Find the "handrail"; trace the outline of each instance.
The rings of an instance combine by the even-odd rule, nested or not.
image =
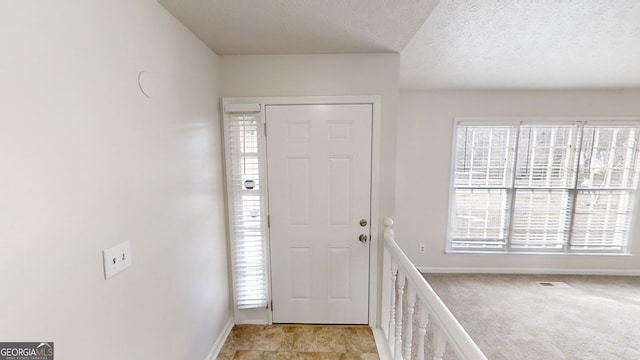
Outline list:
[[[414,295],[419,298],[421,307],[426,305],[429,317],[435,325],[434,338],[435,347],[440,348],[436,350],[435,359],[441,359],[444,352],[445,343],[449,345],[459,358],[467,360],[486,360],[486,357],[431,287],[394,240],[393,219],[387,218],[384,221],[384,248],[390,255],[393,263],[392,268],[394,287],[396,276],[407,278],[409,283],[407,291],[408,310],[409,314],[413,315],[414,300],[410,300],[410,296]],[[391,348],[396,348],[396,353],[395,359],[408,359],[411,355],[411,345],[405,344],[405,349],[397,349],[404,342],[412,340],[391,339],[387,338]],[[412,334],[411,324],[407,324],[408,330],[402,330],[402,308],[398,308],[400,325],[399,333],[406,332]],[[427,319],[421,320],[420,335],[424,335]],[[395,299],[390,305],[391,317],[396,316]],[[400,288],[398,294],[401,299],[398,303],[402,304],[404,289]],[[390,324],[398,325],[395,318],[391,320]],[[386,332],[389,338],[394,329]],[[395,291],[391,295],[395,298]],[[397,356],[404,351],[404,355]],[[383,270],[388,273],[389,269]]]

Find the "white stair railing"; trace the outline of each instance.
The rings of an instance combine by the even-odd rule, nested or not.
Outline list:
[[[432,355],[434,360],[442,360],[447,346],[454,352],[458,359],[467,360],[486,360],[486,357],[452,314],[427,282],[417,270],[395,241],[392,227],[393,219],[387,218],[384,222],[384,245],[382,303],[382,329],[393,360],[408,360],[413,359],[424,360],[427,355]],[[417,326],[417,333],[414,333],[414,322]],[[416,304],[418,311],[416,315]]]

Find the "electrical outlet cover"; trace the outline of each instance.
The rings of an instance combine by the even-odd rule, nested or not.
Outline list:
[[[127,241],[110,248],[103,251],[103,259],[104,271],[105,279],[108,279],[131,266],[131,256],[130,243],[131,242]]]

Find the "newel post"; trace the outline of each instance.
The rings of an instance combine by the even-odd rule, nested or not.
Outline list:
[[[385,218],[383,222],[384,226],[384,234],[385,238],[390,237],[388,238],[394,239],[394,234],[393,227],[394,221],[392,218],[388,217],[386,218]]]

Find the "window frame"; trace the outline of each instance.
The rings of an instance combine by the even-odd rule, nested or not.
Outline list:
[[[576,207],[575,201],[579,193],[589,191],[578,186],[582,146],[582,139],[576,141],[583,133],[585,127],[630,127],[640,129],[640,117],[454,117],[452,124],[452,141],[450,162],[449,199],[445,253],[498,254],[582,255],[630,255],[630,251],[633,244],[633,236],[635,232],[638,204],[640,197],[638,186],[640,175],[640,141],[638,137],[639,131],[636,135],[635,152],[631,161],[635,164],[637,171],[631,175],[635,178],[630,189],[609,189],[603,188],[591,189],[597,191],[631,191],[628,221],[625,243],[616,250],[596,249],[578,249],[572,245]],[[567,210],[569,219],[566,240],[559,249],[523,248],[513,249],[513,215],[515,208],[516,192],[518,188],[515,184],[518,171],[518,143],[520,135],[519,129],[523,125],[544,126],[576,126],[576,133],[572,137],[571,143],[574,147],[568,157],[573,156],[573,167],[568,171],[576,171],[573,175],[573,185],[567,188],[571,208]],[[508,205],[504,209],[507,218],[505,229],[504,245],[493,248],[481,246],[462,248],[453,246],[456,227],[456,189],[462,188],[456,185],[456,175],[458,156],[458,130],[460,126],[510,127],[513,132],[509,135],[512,146],[509,155],[512,159],[510,174],[506,175],[511,178],[511,185],[505,188]],[[488,187],[470,186],[467,188],[484,189],[499,189],[499,187]],[[539,187],[540,190],[554,190],[550,187]],[[461,239],[457,239],[460,244],[465,242]],[[469,240],[467,244],[472,244],[474,240]]]
[[[270,312],[265,312],[271,299],[268,218],[268,200],[266,166],[266,141],[264,131],[264,105],[256,102],[223,101],[222,112],[222,131],[224,143],[225,182],[227,209],[227,233],[229,240],[229,256],[231,276],[234,316],[238,322],[245,323],[247,319],[260,318],[260,322],[270,323]],[[232,136],[232,132],[238,127],[238,122],[255,122],[255,145],[255,151],[233,151],[234,146],[241,146],[244,150],[247,145],[236,143],[237,139]],[[251,264],[256,270],[256,275],[242,275],[248,269],[240,269],[245,260],[241,258],[244,245],[238,234],[243,231],[249,231],[254,234],[250,238],[259,239],[259,244],[253,243],[256,259]],[[247,195],[252,196],[258,204],[259,209],[253,225],[245,227],[241,215],[237,214],[241,209],[245,212],[249,209],[237,204],[243,202],[242,198]],[[247,165],[241,161],[247,158],[251,158],[255,164],[253,170],[257,176],[255,187],[249,189],[243,186],[245,174],[239,174],[237,168]],[[242,291],[251,290],[243,282],[252,279],[261,282],[260,290],[255,293],[263,292],[260,297],[249,300],[241,295]]]

